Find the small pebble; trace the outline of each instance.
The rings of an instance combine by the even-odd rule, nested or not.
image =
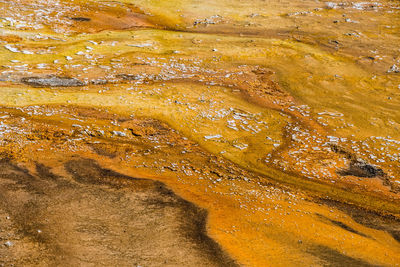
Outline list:
[[[9,241],[8,241],[3,244],[7,247],[12,247],[14,245],[13,242]]]

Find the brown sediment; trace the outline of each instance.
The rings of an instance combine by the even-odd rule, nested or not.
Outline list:
[[[36,164],[36,174],[31,174],[27,169],[18,166],[6,157],[1,162],[2,187],[1,191],[2,201],[1,210],[7,212],[11,218],[15,235],[7,238],[23,236],[24,240],[15,240],[16,246],[36,244],[31,251],[21,251],[16,260],[6,254],[0,261],[3,265],[14,264],[29,265],[34,264],[67,265],[84,261],[89,264],[103,264],[110,263],[122,265],[134,262],[145,265],[161,264],[174,265],[236,266],[235,262],[227,256],[216,242],[207,236],[206,227],[207,212],[184,200],[175,194],[162,183],[144,179],[129,177],[110,170],[101,168],[95,161],[86,159],[71,159],[65,163],[65,169],[77,183],[72,182],[68,177],[54,174],[49,167],[42,164]],[[88,244],[91,249],[83,254],[77,251],[84,251]],[[143,223],[151,224],[151,229],[143,228]],[[163,234],[160,229],[168,229],[168,234]],[[97,203],[96,212],[92,209],[93,203]],[[91,236],[92,240],[84,241],[85,236]],[[154,255],[143,257],[143,249],[146,249],[145,255]],[[101,212],[107,210],[107,218]],[[108,211],[112,204],[113,212]],[[143,231],[131,231],[136,228]]]

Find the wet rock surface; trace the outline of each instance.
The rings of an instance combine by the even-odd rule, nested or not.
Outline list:
[[[82,86],[85,84],[83,82],[75,78],[65,77],[61,77],[53,75],[48,75],[50,76],[42,77],[26,77],[21,79],[21,82],[30,86],[35,87],[77,87]]]

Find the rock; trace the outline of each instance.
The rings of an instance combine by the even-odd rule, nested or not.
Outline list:
[[[325,4],[327,9],[336,9],[337,8],[337,4],[333,2],[326,2]]]
[[[118,78],[120,78],[124,80],[130,80],[128,81],[136,80],[140,80],[141,78],[141,76],[140,75],[128,74],[119,74],[115,76]]]
[[[109,82],[105,79],[94,79],[96,80],[92,80],[91,83],[94,85],[103,85],[108,83]]]
[[[4,243],[4,246],[9,247],[11,247],[15,244],[13,242],[9,241],[8,241]]]
[[[222,138],[222,135],[216,134],[218,135],[213,135],[205,136],[203,137],[207,140],[214,139],[216,139]]]
[[[90,18],[82,17],[70,17],[69,19],[76,21],[82,22],[86,22],[91,20]]]
[[[371,178],[378,176],[383,176],[384,174],[383,170],[373,165],[369,164],[362,160],[358,159],[351,162],[349,168],[346,170],[342,170],[338,172],[340,175],[345,176],[351,175],[353,176]]]
[[[14,47],[10,45],[6,45],[3,47],[10,51],[14,53],[17,53],[21,51],[19,49]]]
[[[400,73],[400,67],[399,67],[395,64],[393,64],[387,72],[390,73]]]
[[[119,131],[114,131],[112,132],[113,134],[114,135],[122,137],[126,137],[126,133]]]
[[[48,75],[50,76],[42,77],[30,77],[22,78],[21,81],[22,83],[35,87],[72,87],[83,86],[84,84],[83,82],[75,78],[65,77],[61,77],[53,75]]]

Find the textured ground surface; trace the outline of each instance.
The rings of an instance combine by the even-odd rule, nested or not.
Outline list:
[[[400,6],[397,1],[355,2],[232,0],[206,1],[182,0],[164,1],[30,0],[0,1],[0,264],[7,266],[236,266],[396,266],[400,261],[400,66],[399,48]]]

